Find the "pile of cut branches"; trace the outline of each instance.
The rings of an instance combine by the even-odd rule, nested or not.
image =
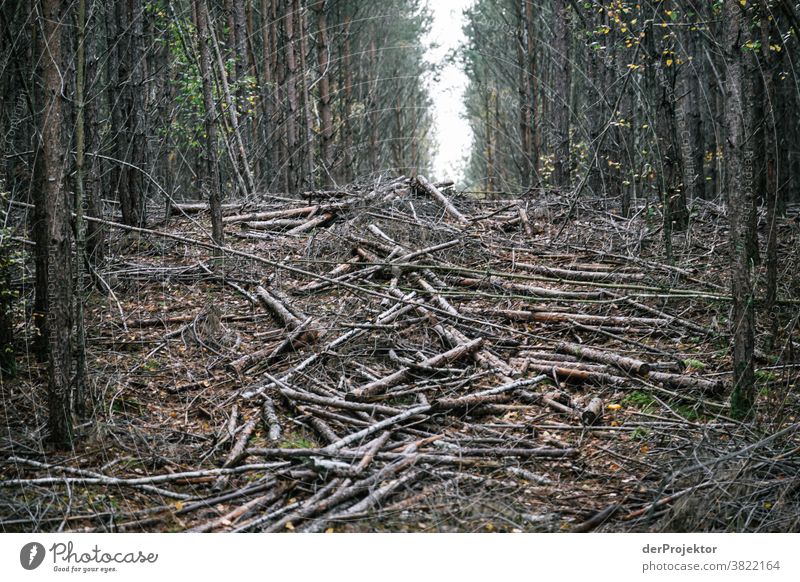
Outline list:
[[[797,527],[800,485],[792,451],[797,449],[798,326],[791,294],[777,307],[785,317],[771,348],[758,351],[761,385],[758,428],[726,417],[731,378],[726,319],[730,303],[725,275],[714,249],[723,241],[718,220],[701,222],[675,246],[681,266],[664,263],[644,215],[625,220],[588,207],[567,218],[568,204],[552,192],[515,199],[485,200],[458,196],[418,176],[290,198],[274,197],[224,207],[227,239],[221,258],[212,258],[204,204],[176,204],[168,225],[131,234],[98,276],[109,293],[92,295],[88,301],[89,361],[96,407],[71,456],[43,450],[42,368],[31,361],[22,380],[4,384],[0,519],[4,530],[157,531],[420,531],[688,529],[785,531]],[[733,483],[740,496],[705,505],[696,501]]]

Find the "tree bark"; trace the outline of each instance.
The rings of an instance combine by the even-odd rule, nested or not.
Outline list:
[[[369,66],[368,83],[370,96],[369,100],[369,153],[370,171],[374,174],[378,173],[379,169],[378,164],[380,159],[378,133],[379,129],[378,124],[379,120],[377,92],[379,75],[375,35],[376,33],[374,27],[370,31],[369,54]]]
[[[306,56],[308,52],[308,39],[309,35],[307,11],[301,7],[298,0],[294,0],[295,8],[300,34],[300,74],[302,103],[305,133],[305,141],[303,149],[305,158],[306,173],[306,187],[308,191],[313,191],[316,187],[315,152],[315,142],[313,136],[314,123],[309,91],[309,83],[307,77]]]
[[[297,140],[297,113],[298,109],[297,86],[297,70],[295,20],[291,2],[285,2],[283,21],[285,37],[286,93],[287,102],[286,121],[286,130],[288,153],[287,165],[289,192],[295,192],[298,185],[299,166]]]
[[[530,99],[529,104],[529,124],[531,156],[531,170],[532,174],[530,186],[535,187],[540,185],[540,158],[541,136],[539,128],[538,95],[538,88],[537,84],[538,78],[536,46],[536,31],[533,10],[533,2],[529,0],[523,0],[525,7],[525,45],[527,57],[527,91]]]
[[[753,288],[748,243],[751,225],[749,217],[753,202],[752,180],[748,176],[752,171],[752,154],[747,145],[745,131],[750,106],[746,97],[745,61],[752,53],[742,51],[745,23],[744,11],[737,0],[724,0],[723,18],[725,25],[724,46],[727,65],[727,74],[725,94],[725,163],[726,187],[728,194],[728,211],[730,223],[731,289],[733,300],[733,315],[731,319],[731,334],[733,338],[733,375],[734,387],[731,396],[731,412],[736,417],[747,417],[752,415],[755,398],[753,353],[754,349],[754,321]]]
[[[351,33],[352,17],[348,14],[344,18],[343,46],[344,87],[343,104],[343,118],[342,122],[344,157],[342,175],[344,183],[352,183],[354,176],[353,159],[354,155],[353,146],[353,124],[352,120],[353,94],[354,77],[353,73],[351,39]]]
[[[37,52],[41,78],[38,102],[42,108],[39,114],[39,128],[41,171],[35,202],[44,221],[44,236],[37,240],[46,244],[37,244],[37,268],[44,267],[44,272],[37,279],[37,295],[43,295],[47,319],[46,332],[48,364],[48,424],[50,442],[60,448],[70,448],[73,440],[72,409],[70,379],[72,359],[72,271],[70,216],[67,193],[63,187],[65,164],[65,148],[61,138],[62,130],[62,28],[66,15],[66,8],[62,0],[40,0],[40,15]]]
[[[127,214],[127,219],[122,222],[137,226],[144,226],[146,217],[145,213],[148,185],[143,172],[148,171],[147,148],[146,143],[148,131],[147,114],[147,91],[144,83],[147,75],[144,42],[144,9],[141,0],[128,0],[128,19],[131,34],[129,60],[131,71],[128,87],[131,96],[128,117],[130,142],[130,163],[136,167],[126,166],[128,185],[128,198],[123,206],[123,215]]]
[[[206,136],[205,143],[205,171],[202,181],[208,192],[212,229],[212,238],[216,244],[220,246],[224,244],[224,233],[221,206],[221,181],[217,156],[217,133],[216,122],[217,114],[213,91],[209,23],[206,3],[199,0],[194,0],[195,25],[199,52],[200,69],[205,113],[204,118],[204,124]]]
[[[84,323],[84,295],[86,287],[84,262],[86,251],[86,224],[84,219],[85,209],[89,206],[84,192],[85,142],[85,122],[84,113],[85,109],[86,21],[86,0],[78,0],[76,24],[76,100],[75,141],[76,156],[75,161],[75,193],[76,269],[77,273],[76,280],[75,315],[76,323],[76,369],[74,387],[74,404],[76,413],[81,415],[87,410],[86,337]]]
[[[553,182],[555,186],[562,188],[569,188],[571,180],[570,123],[571,64],[570,59],[570,10],[565,0],[554,0],[553,6],[554,30],[553,50],[554,54],[553,86],[557,101],[553,104],[553,113],[554,133],[553,137],[554,155],[554,167]]]
[[[317,54],[319,81],[319,111],[321,127],[321,139],[320,143],[321,161],[326,171],[330,171],[331,165],[331,148],[333,137],[333,125],[331,107],[329,59],[328,53],[330,49],[328,41],[326,0],[317,0],[312,7],[316,14],[317,34]]]
[[[218,76],[222,90],[222,94],[224,98],[232,132],[236,147],[236,156],[241,167],[241,171],[235,168],[235,172],[240,172],[240,181],[243,195],[248,196],[255,190],[254,180],[239,123],[236,104],[228,82],[228,77],[214,29],[209,25],[207,29],[211,40],[218,71]],[[210,14],[206,0],[203,0],[203,7],[207,16]]]
[[[233,4],[233,11],[235,46],[236,93],[241,124],[240,130],[245,151],[249,152],[251,148],[249,138],[251,131],[250,127],[251,123],[250,106],[247,100],[249,89],[247,81],[249,66],[248,35],[247,26],[247,14],[248,0],[235,0]]]
[[[520,166],[521,180],[521,186],[528,189],[532,184],[532,160],[531,105],[531,82],[529,76],[529,62],[527,24],[524,15],[524,8],[522,4],[530,4],[524,0],[519,1],[515,2],[517,67],[518,75],[519,111],[521,162]]]

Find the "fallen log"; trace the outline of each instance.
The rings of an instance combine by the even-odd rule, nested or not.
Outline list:
[[[332,353],[336,349],[348,342],[363,335],[366,331],[362,329],[352,329],[328,343],[320,352],[311,354],[301,362],[289,370],[283,373],[279,379],[266,375],[269,381],[254,387],[250,387],[242,393],[242,398],[249,399],[260,395],[269,388],[277,386],[288,388],[284,383],[316,362],[326,354]],[[375,323],[379,325],[389,324],[399,317],[412,310],[415,306],[399,303],[391,307],[377,316]],[[409,301],[415,297],[413,293],[406,295],[401,294],[402,301]]]
[[[332,428],[332,427],[320,418],[312,416],[308,419],[308,422],[311,426],[326,442],[331,443],[337,442],[340,438]]]
[[[522,206],[518,206],[518,212],[519,218],[528,237],[534,237],[534,231],[530,223],[528,215],[526,210]]]
[[[428,181],[425,177],[420,175],[416,179],[414,183],[415,187],[436,200],[442,205],[448,214],[462,224],[469,224],[469,219],[456,209],[447,197],[435,186]]]
[[[574,448],[554,448],[550,447],[528,448],[504,447],[488,447],[484,448],[459,448],[458,452],[466,457],[474,456],[493,457],[501,457],[506,456],[528,458],[558,458],[573,457],[578,455],[578,450]]]
[[[302,224],[293,228],[285,233],[288,235],[296,235],[313,229],[324,224],[333,219],[334,215],[332,212],[325,212],[325,213],[310,219]]]
[[[371,508],[379,504],[399,488],[425,475],[423,470],[412,470],[395,479],[386,482],[370,493],[362,500],[342,511],[316,518],[300,530],[305,533],[311,533],[318,532],[325,528],[328,523],[335,523],[366,516],[371,515]]]
[[[245,424],[240,431],[238,436],[225,461],[222,466],[223,469],[234,467],[240,463],[246,456],[246,447],[257,425],[258,418],[255,414],[252,419]],[[230,477],[225,474],[220,474],[211,489],[220,490],[225,487]]]
[[[520,380],[504,384],[500,386],[473,394],[454,398],[442,398],[434,400],[432,403],[434,411],[471,407],[488,402],[491,397],[501,395],[507,392],[536,385],[547,379],[547,375],[541,375],[531,379]]]
[[[669,325],[670,321],[665,318],[653,318],[618,316],[603,316],[578,313],[513,310],[477,310],[481,313],[498,315],[512,321],[566,322],[568,323],[573,321],[593,325],[621,327],[631,326],[658,327]]]
[[[622,505],[618,504],[613,504],[598,512],[586,520],[574,526],[571,531],[573,533],[584,533],[589,532],[611,520],[622,508]]]
[[[454,281],[458,285],[470,288],[499,289],[521,295],[543,298],[555,299],[586,300],[595,300],[602,299],[604,295],[602,291],[591,292],[581,291],[565,291],[558,289],[554,289],[509,282],[497,277],[492,276],[484,278],[455,278]]]
[[[170,213],[171,214],[176,211],[182,214],[196,214],[210,210],[209,204],[205,202],[191,202],[189,203],[177,203],[169,205]],[[238,210],[244,205],[235,203],[227,203],[221,205],[221,211]]]
[[[323,449],[327,452],[333,452],[343,448],[353,443],[359,442],[371,435],[398,424],[415,416],[422,414],[431,410],[431,405],[420,405],[377,423],[347,436],[329,445]]]
[[[263,531],[268,532],[281,531],[287,524],[312,517],[330,509],[343,502],[353,498],[361,492],[371,490],[377,485],[384,482],[400,471],[416,463],[415,450],[404,451],[403,457],[387,465],[372,475],[352,484],[349,479],[343,482],[336,479],[321,489],[317,494],[306,500],[299,509],[283,517],[278,521],[266,527]],[[341,483],[344,487],[338,487]]]
[[[226,365],[226,367],[239,375],[243,374],[246,370],[260,363],[265,364],[271,363],[279,356],[287,351],[294,350],[303,345],[308,345],[317,339],[317,331],[307,329],[313,319],[309,317],[297,327],[290,332],[283,341],[276,345],[270,345],[262,349],[243,356]]]
[[[293,310],[293,308],[274,292],[270,292],[262,286],[258,286],[255,291],[255,295],[261,304],[267,308],[277,322],[281,324],[289,330],[294,330],[305,326],[305,321],[309,318],[302,314]],[[303,337],[305,341],[311,341],[315,340],[318,334],[316,330],[308,328]]]
[[[599,282],[632,283],[638,283],[646,280],[646,274],[640,273],[582,271],[550,267],[543,265],[539,265],[521,262],[515,262],[514,266],[543,276],[550,277],[564,281]]]
[[[579,417],[579,412],[568,405],[553,398],[546,395],[541,397],[541,403],[544,404],[553,410],[567,415],[571,417]]]
[[[289,402],[293,402],[297,400],[319,405],[346,410],[366,412],[370,414],[380,413],[385,414],[397,414],[403,411],[401,408],[387,406],[379,404],[351,401],[343,399],[326,397],[281,386],[278,390]]]
[[[355,389],[346,395],[346,400],[355,400],[362,399],[382,393],[391,387],[399,384],[410,378],[418,367],[427,368],[436,368],[448,363],[453,362],[462,357],[473,353],[480,348],[483,343],[483,339],[479,338],[456,346],[450,350],[427,359],[413,367],[405,367],[390,375],[364,385]]]
[[[568,363],[563,366],[555,365],[540,365],[531,363],[528,368],[541,374],[554,375],[565,382],[580,384],[588,382],[601,385],[625,386],[630,382],[627,379],[602,372],[585,370],[574,367],[566,367],[570,365]]]
[[[602,421],[603,415],[603,401],[597,397],[592,397],[588,404],[581,413],[581,420],[584,426],[593,426],[598,424]]]
[[[272,483],[273,490],[265,494],[255,498],[235,508],[227,513],[199,525],[195,526],[187,531],[191,533],[202,533],[211,531],[221,528],[228,528],[241,518],[254,511],[263,508],[280,499],[293,486],[290,484],[284,484],[276,485]]]
[[[556,349],[560,352],[564,352],[582,359],[585,358],[597,362],[609,365],[614,366],[624,371],[639,375],[647,375],[650,371],[650,366],[648,363],[629,357],[619,355],[609,351],[603,351],[572,343],[566,342],[560,342]]]
[[[408,263],[413,263],[417,258],[430,253],[460,245],[462,240],[456,239],[450,241],[394,257],[390,255],[382,261],[376,256],[365,249],[357,248],[356,251],[365,261],[375,263],[386,263],[367,266],[362,269],[336,277],[330,280],[311,283],[298,289],[305,292],[321,290],[335,283],[360,278],[366,278],[385,269],[393,269],[395,264],[402,264],[408,269]],[[403,250],[397,246],[393,251],[395,255]]]
[[[691,321],[672,315],[668,314],[663,311],[638,302],[630,298],[624,300],[629,304],[641,310],[667,320],[669,324],[677,324],[689,330],[699,334],[703,337],[712,333],[712,331]],[[618,295],[607,293],[610,297],[620,298]]]
[[[533,357],[527,354],[522,358],[513,358],[510,362],[519,364],[520,359],[522,359],[521,367],[527,370],[538,367],[561,367],[590,372],[606,373],[610,373],[609,367],[604,364],[577,362],[570,358],[570,356],[562,356],[562,354],[550,354],[549,357],[543,358]]]
[[[262,405],[262,419],[268,431],[268,439],[271,441],[276,441],[280,440],[281,434],[281,428],[274,406],[272,399],[265,395]]]
[[[484,368],[497,372],[502,379],[510,381],[510,377],[517,375],[514,369],[487,350],[483,348],[473,354],[475,361]],[[468,337],[453,327],[439,324],[436,317],[432,312],[421,305],[417,305],[416,309],[419,314],[428,319],[440,335],[446,339],[448,344],[452,347],[469,341]],[[431,297],[440,309],[457,317],[461,317],[460,312],[445,299],[422,277],[418,275],[417,280],[420,285]],[[397,297],[402,295],[397,289],[389,292]]]
[[[234,223],[254,221],[262,221],[276,219],[286,219],[301,216],[309,217],[310,215],[314,214],[320,210],[320,206],[309,206],[297,208],[293,208],[278,210],[254,212],[253,213],[223,217],[223,223]]]
[[[651,371],[648,377],[661,383],[665,388],[682,389],[693,391],[698,391],[704,394],[714,396],[722,394],[725,390],[725,384],[721,379],[710,380],[695,376],[663,372]]]
[[[516,467],[508,467],[507,472],[512,475],[533,483],[540,485],[552,485],[552,480],[545,476],[533,473],[524,469]]]
[[[240,222],[242,229],[259,230],[277,230],[297,227],[305,224],[306,220],[288,219],[274,219],[270,220],[262,221]]]

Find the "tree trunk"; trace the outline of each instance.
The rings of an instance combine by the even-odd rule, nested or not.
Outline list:
[[[328,53],[330,49],[328,41],[326,0],[318,0],[312,6],[316,14],[317,32],[317,54],[319,83],[319,112],[321,128],[321,140],[320,144],[321,160],[326,172],[331,170],[331,148],[333,137],[333,125],[331,107],[329,59]]]
[[[753,359],[754,343],[754,315],[751,264],[747,246],[751,224],[748,218],[753,201],[752,179],[747,179],[748,165],[752,163],[752,154],[746,141],[745,123],[750,105],[747,100],[744,58],[751,58],[751,52],[742,52],[745,23],[744,13],[738,0],[725,0],[723,18],[725,25],[724,48],[728,67],[725,94],[725,140],[726,184],[730,225],[731,271],[731,289],[733,300],[733,315],[731,319],[731,334],[733,338],[733,374],[734,386],[731,398],[731,413],[736,417],[752,416],[755,397]]]
[[[376,43],[375,36],[376,32],[373,26],[370,33],[369,54],[369,78],[368,83],[370,96],[368,100],[369,104],[369,150],[370,172],[376,175],[379,171],[378,163],[380,158],[379,154],[378,127],[379,116],[378,111],[377,89],[379,76]]]
[[[554,36],[552,49],[554,53],[554,66],[552,83],[556,101],[553,105],[553,115],[554,133],[553,137],[554,151],[554,165],[553,182],[555,186],[566,189],[570,187],[571,179],[570,124],[571,67],[570,58],[570,10],[566,0],[554,0],[553,7],[553,17],[555,21],[553,25]]]
[[[300,8],[299,0],[294,0],[295,7],[300,33],[300,70],[301,90],[305,135],[304,146],[306,173],[306,187],[310,192],[316,188],[315,153],[315,145],[313,137],[313,131],[314,123],[309,92],[309,83],[307,77],[306,56],[308,52],[308,37],[309,37],[307,12],[305,8]]]
[[[85,45],[86,73],[87,89],[97,83],[100,72],[96,46],[97,30],[100,25],[97,4],[92,0],[89,5]],[[87,162],[87,170],[84,176],[84,188],[86,199],[86,212],[88,216],[103,219],[103,209],[101,197],[101,161],[95,154]],[[93,154],[99,153],[101,141],[102,122],[98,118],[98,98],[90,93],[85,100],[85,126],[87,150]],[[89,220],[86,225],[86,253],[89,264],[95,271],[103,264],[105,255],[105,229],[103,225]],[[103,285],[93,271],[92,276],[98,289]]]
[[[526,79],[529,98],[529,125],[531,158],[530,163],[532,175],[529,186],[535,187],[540,185],[540,159],[541,137],[539,129],[538,94],[537,78],[536,31],[533,10],[533,1],[523,0],[525,8],[525,46],[527,57],[527,72]]]
[[[516,27],[516,45],[518,80],[520,138],[521,160],[520,166],[521,182],[522,188],[530,188],[532,184],[532,156],[531,95],[531,82],[529,76],[529,62],[527,30],[523,6],[518,0],[515,4]],[[530,4],[524,0],[521,0],[525,4]]]
[[[72,272],[70,214],[67,194],[63,187],[65,167],[65,148],[61,140],[62,128],[62,25],[66,17],[66,10],[62,0],[40,0],[41,19],[39,25],[37,54],[41,78],[37,102],[41,107],[39,117],[41,172],[35,201],[40,210],[38,214],[44,218],[45,234],[36,248],[37,266],[44,266],[43,278],[37,277],[37,294],[44,296],[47,319],[46,333],[48,364],[48,424],[50,441],[59,448],[71,448],[73,437],[72,410],[70,380],[72,357]]]
[[[220,82],[230,124],[230,128],[235,144],[236,157],[241,168],[236,168],[234,162],[234,171],[239,174],[239,181],[243,196],[249,196],[255,189],[254,180],[244,142],[237,112],[237,107],[228,81],[228,77],[214,29],[209,25],[207,29],[212,44],[218,71],[218,78]],[[203,7],[207,16],[210,14],[207,3],[203,0]]]
[[[274,69],[272,65],[273,57],[272,52],[270,0],[261,0],[260,8],[261,14],[260,26],[262,57],[260,86],[261,90],[260,101],[262,108],[262,116],[260,128],[263,139],[263,147],[267,148],[267,153],[261,161],[260,174],[257,169],[257,174],[261,177],[274,171],[276,167],[273,157],[275,149],[272,143],[274,129],[273,118],[273,90],[272,86]]]
[[[287,164],[286,128],[285,124],[286,114],[283,105],[286,70],[284,65],[285,57],[285,51],[280,51],[281,38],[281,23],[283,19],[283,13],[280,7],[280,0],[272,0],[271,7],[270,39],[271,43],[270,66],[272,70],[272,75],[274,90],[274,133],[270,136],[270,140],[274,145],[272,149],[272,165],[276,174],[274,178],[288,193],[289,190],[289,174]]]
[[[496,189],[496,175],[495,148],[493,136],[494,133],[492,124],[492,120],[496,95],[494,88],[486,90],[485,110],[484,121],[485,129],[484,131],[486,143],[485,149],[486,155],[487,172],[486,174],[487,180],[486,184],[487,196],[493,197]]]
[[[127,213],[127,219],[124,215],[123,222],[135,226],[143,226],[146,218],[145,213],[148,185],[143,172],[147,172],[146,142],[148,130],[146,88],[144,83],[147,75],[145,68],[146,63],[144,45],[144,9],[141,0],[128,0],[128,20],[131,34],[129,60],[131,71],[128,87],[131,96],[130,103],[131,108],[128,113],[129,135],[131,139],[130,162],[134,167],[126,166],[128,182],[128,201],[123,206],[123,215]]]
[[[86,287],[84,262],[86,251],[86,225],[84,219],[85,210],[88,206],[84,190],[85,144],[85,86],[86,44],[85,40],[86,24],[86,0],[78,0],[76,30],[76,94],[75,145],[76,152],[75,163],[75,200],[76,262],[75,267],[77,272],[76,281],[75,313],[76,325],[76,368],[73,399],[76,413],[83,416],[87,408],[86,339],[84,323],[84,296]]]
[[[684,127],[679,137],[683,159],[683,180],[685,193],[688,200],[704,198],[705,183],[703,170],[704,152],[703,125],[700,105],[702,97],[700,81],[702,74],[700,54],[697,48],[699,31],[691,29],[685,32],[686,44],[684,62],[681,66],[680,72],[682,77],[681,90],[682,99],[681,114],[684,120]]]
[[[111,190],[120,203],[123,223],[134,226],[138,221],[133,215],[135,206],[132,206],[129,191],[128,169],[124,164],[129,158],[131,143],[128,121],[130,114],[130,69],[128,49],[130,41],[128,14],[126,4],[117,2],[106,7],[106,16],[107,34],[106,43],[109,48],[107,67],[109,83],[108,97],[108,110],[110,110],[112,142],[114,146],[111,153],[114,159],[111,163],[110,180]]]
[[[344,157],[342,175],[345,183],[350,183],[354,180],[353,165],[353,135],[352,122],[353,90],[353,71],[351,45],[351,29],[352,19],[349,13],[344,19],[343,45],[344,88],[343,103],[343,118],[342,122]]]
[[[298,109],[297,86],[297,69],[295,27],[295,20],[291,2],[285,2],[283,19],[285,38],[286,80],[286,96],[287,100],[286,127],[288,154],[288,176],[289,192],[295,192],[298,185],[299,166],[297,140],[297,113]]]
[[[205,171],[201,181],[208,191],[208,195],[212,228],[212,238],[215,243],[220,246],[224,244],[224,234],[221,207],[221,182],[217,157],[217,134],[216,123],[217,113],[213,93],[209,22],[206,1],[194,0],[194,6],[195,24],[199,54],[200,69],[205,113],[204,118],[204,124],[206,136],[205,143]],[[221,255],[219,251],[214,252]]]
[[[763,125],[765,160],[765,185],[764,195],[766,199],[767,221],[766,269],[767,273],[764,311],[769,317],[768,349],[772,348],[777,334],[779,322],[774,307],[777,300],[778,266],[778,242],[777,238],[778,218],[779,172],[780,167],[777,134],[776,104],[779,97],[776,90],[775,78],[781,58],[786,51],[780,34],[773,35],[774,20],[769,17],[769,7],[766,0],[761,0],[759,5],[761,28],[761,58],[764,83],[764,90],[766,98]],[[771,49],[775,46],[782,48],[780,52]]]
[[[240,130],[245,151],[250,152],[250,144],[249,137],[251,133],[250,127],[251,123],[250,106],[247,100],[249,89],[247,81],[249,66],[248,37],[247,26],[247,10],[248,0],[235,0],[233,4],[233,13],[235,40],[235,47],[236,93],[238,105],[238,111],[241,121]]]

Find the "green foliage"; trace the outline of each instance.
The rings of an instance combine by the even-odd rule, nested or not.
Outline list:
[[[764,383],[769,383],[774,382],[778,380],[778,375],[770,371],[766,370],[755,370],[754,375],[757,382]]]
[[[622,404],[628,407],[636,408],[642,412],[649,412],[656,408],[657,404],[654,398],[648,393],[637,390],[625,396],[621,401]]]
[[[706,364],[701,361],[695,359],[687,358],[682,362],[687,369],[702,370],[706,369]]]
[[[316,448],[317,444],[302,433],[290,433],[284,436],[286,437],[278,444],[279,448],[300,449]]]
[[[678,414],[687,420],[693,422],[704,418],[700,410],[698,405],[677,404],[672,409]]]

